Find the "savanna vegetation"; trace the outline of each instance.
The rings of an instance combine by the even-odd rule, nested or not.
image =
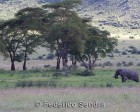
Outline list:
[[[11,71],[0,70],[0,88],[12,88],[19,87],[23,88],[28,87],[39,87],[37,88],[44,87],[62,88],[77,87],[82,87],[86,88],[86,87],[90,88],[97,87],[102,87],[100,88],[108,87],[112,88],[113,87],[139,87],[140,84],[133,81],[129,80],[125,83],[121,83],[121,79],[119,76],[119,79],[115,80],[113,77],[115,70],[95,70],[94,73],[90,74],[90,76],[86,76],[89,75],[89,74],[81,69],[73,70],[65,72],[66,71],[60,71],[53,69],[39,70],[35,69],[37,70],[16,71],[11,72]]]
[[[81,2],[81,0],[65,0],[63,1],[44,5],[41,7],[35,7],[37,8],[28,7],[19,11],[15,14],[15,18],[3,22],[0,26],[0,41],[1,45],[0,50],[3,55],[10,58],[11,62],[11,70],[14,71],[15,69],[15,61],[19,62],[23,61],[23,70],[27,70],[27,58],[29,54],[33,54],[35,52],[35,48],[40,46],[44,47],[50,51],[50,52],[55,54],[56,60],[56,69],[60,71],[62,61],[62,68],[68,69],[68,62],[71,61],[72,66],[76,66],[78,62],[82,63],[84,67],[85,67],[87,71],[91,71],[94,69],[96,60],[100,57],[105,57],[107,53],[111,53],[114,49],[117,44],[117,39],[110,37],[110,33],[107,31],[103,31],[97,28],[90,25],[90,19],[80,17],[76,12],[76,8]]]
[[[90,25],[90,19],[80,17],[76,12],[77,7],[81,2],[81,0],[62,0],[64,1],[47,4],[40,7],[28,7],[20,10],[15,14],[14,18],[6,21],[0,20],[0,55],[2,55],[6,58],[9,58],[11,63],[11,70],[6,70],[0,69],[0,111],[5,112],[41,112],[45,111],[54,112],[94,112],[92,111],[101,112],[124,112],[139,112],[140,108],[140,84],[133,81],[129,80],[125,83],[121,83],[121,79],[113,79],[113,76],[116,70],[109,68],[114,65],[109,61],[102,64],[101,63],[97,64],[96,62],[99,58],[103,58],[107,56],[113,56],[112,54],[113,50],[117,55],[121,53],[118,49],[114,49],[118,42],[116,38],[111,37],[109,32],[105,30],[101,30],[95,27]],[[44,69],[40,69],[33,66],[32,69],[28,70],[28,56],[35,53],[37,47],[43,47],[47,49],[49,53],[47,59],[55,59],[56,64],[55,67],[48,64],[44,65]],[[50,103],[58,103],[65,102],[76,103],[76,106],[73,108],[51,108],[45,107],[47,101]],[[134,63],[118,60],[121,61],[117,63],[117,67],[132,67]],[[139,51],[135,47],[131,46],[131,49],[124,52],[122,55],[129,53],[139,54]],[[104,104],[104,106],[98,105],[98,107],[88,107],[88,103],[95,103]],[[16,62],[22,63],[22,71],[16,69]],[[78,103],[82,101],[84,104],[83,108],[78,107]],[[96,69],[94,68],[101,65],[102,69]],[[139,67],[140,63],[137,64],[139,73],[140,71]],[[109,69],[103,69],[106,65]],[[39,58],[40,59],[44,58],[41,55]],[[112,58],[113,62],[116,58]],[[43,107],[44,102],[45,106]]]

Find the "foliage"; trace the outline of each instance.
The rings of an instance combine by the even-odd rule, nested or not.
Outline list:
[[[44,16],[47,16],[44,14],[46,14],[44,10],[40,8],[34,8],[28,7],[24,9],[22,9],[15,14],[15,15],[19,20],[23,21],[22,24],[22,33],[24,36],[22,43],[22,52],[24,52],[24,57],[23,70],[26,70],[26,62],[28,55],[29,54],[33,54],[31,53],[36,52],[35,49],[35,48],[39,46],[42,42],[40,36],[41,38],[41,34],[40,32],[44,24],[43,25]]]
[[[5,55],[5,52],[8,52],[8,54],[11,60],[11,70],[15,70],[15,64],[14,66],[15,59],[15,55],[16,57],[17,52],[21,52],[18,50],[21,48],[21,44],[23,37],[23,35],[21,35],[21,21],[17,19],[13,19],[6,21],[2,24],[0,26],[0,42],[2,42],[2,46],[5,46],[1,48],[3,48],[7,51],[3,52]]]
[[[19,60],[19,62],[23,60],[23,70],[26,70],[26,63],[28,55],[36,52],[35,48],[42,46],[46,47],[51,52],[55,53],[57,58],[57,63],[56,68],[60,70],[60,63],[62,59],[63,68],[68,68],[68,62],[71,57],[72,65],[76,66],[77,61],[82,62],[84,66],[88,71],[94,68],[96,60],[100,57],[105,57],[108,53],[112,53],[112,52],[117,44],[117,40],[110,37],[110,33],[107,31],[103,31],[88,24],[90,21],[90,19],[84,18],[79,17],[75,10],[76,7],[80,4],[81,0],[63,0],[63,1],[47,4],[41,7],[31,8],[33,7],[27,7],[18,11],[15,15],[15,18],[7,21],[0,25],[1,34],[0,35],[1,50],[5,56],[8,51],[11,61],[11,70],[15,70],[14,62]]]
[[[82,50],[83,43],[83,39],[85,36],[86,29],[85,29],[87,25],[83,23],[81,18],[72,10],[79,2],[79,0],[73,0],[71,1],[67,0],[63,0],[65,1],[49,4],[43,6],[43,7],[48,10],[51,10],[48,15],[48,16],[50,19],[48,20],[52,20],[49,22],[52,23],[49,29],[48,36],[45,37],[47,37],[46,40],[48,43],[48,45],[51,50],[56,52],[57,60],[57,69],[60,69],[60,61],[62,57],[62,63],[65,68],[67,66],[68,58],[68,54],[70,54],[74,53],[74,49],[79,50],[77,51]]]
[[[100,57],[104,57],[102,58],[106,57],[107,52],[108,53],[112,53],[114,49],[117,44],[117,39],[110,37],[109,37],[110,35],[108,31],[103,31],[93,27],[92,27],[89,29],[89,33],[88,38],[85,43],[86,48],[85,49],[84,53],[82,55],[81,53],[80,59],[83,63],[83,64],[87,69],[91,69],[94,68],[96,60]]]

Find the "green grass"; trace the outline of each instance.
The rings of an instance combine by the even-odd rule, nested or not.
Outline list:
[[[91,76],[80,76],[76,73],[80,73],[84,70],[78,70],[74,72],[71,72],[68,76],[64,76],[62,75],[57,77],[53,77],[54,70],[31,71],[27,71],[25,72],[21,71],[9,72],[11,71],[0,70],[0,111],[5,112],[94,112],[92,111],[99,112],[113,112],[127,112],[139,112],[140,108],[140,83],[136,83],[132,81],[127,81],[126,83],[122,83],[120,78],[117,80],[113,78],[113,77],[115,70],[104,70],[98,69],[100,70],[95,70],[95,75]],[[55,103],[65,102],[76,103],[76,106],[73,108],[53,108],[45,107],[46,105],[43,106],[44,102]],[[86,103],[93,103],[97,102],[100,104],[105,104],[105,108],[96,108],[84,107],[82,108],[78,107],[78,103],[82,101],[86,106]],[[35,105],[37,103],[35,102],[39,102],[39,106]],[[18,84],[23,86],[17,87],[16,88],[17,85]],[[31,85],[33,86],[28,86]]]
[[[55,71],[53,70],[46,70],[30,71],[32,70],[26,71],[18,71],[12,72],[10,71],[0,70],[0,88],[5,88],[24,87],[32,87],[30,86],[37,87],[57,87],[61,88],[70,87],[121,87],[126,86],[124,87],[140,86],[140,84],[133,81],[127,80],[127,82],[126,83],[122,83],[120,78],[118,79],[114,79],[113,76],[115,72],[114,70],[102,70],[98,69],[100,70],[95,70],[94,73],[96,75],[90,76],[79,76],[78,73],[80,73],[84,70],[78,70],[74,72],[70,72],[68,76],[61,75],[56,77],[53,77],[53,75]]]

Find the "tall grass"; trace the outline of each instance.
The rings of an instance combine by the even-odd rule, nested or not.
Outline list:
[[[131,88],[125,87],[121,87],[123,88],[64,88],[66,89],[58,88],[28,88],[4,89],[0,90],[0,111],[3,112],[53,112],[113,112],[139,112],[140,108],[140,88],[136,87]],[[45,102],[54,103],[66,102],[75,103],[76,105],[74,108],[70,107],[71,108],[66,107],[62,108],[52,107],[50,108],[45,105],[43,106],[44,101]],[[100,107],[86,107],[87,103],[94,103],[96,102],[100,105],[104,104],[103,108],[99,106]],[[83,102],[85,106],[79,107],[78,107],[79,102]],[[37,107],[36,102],[40,103]]]

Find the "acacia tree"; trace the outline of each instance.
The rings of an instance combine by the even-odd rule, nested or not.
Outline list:
[[[1,40],[0,38],[0,54],[4,56],[5,57],[9,56],[7,54],[7,53],[6,49],[2,41]],[[0,24],[1,26],[4,22],[4,21],[0,19]]]
[[[1,40],[0,38],[0,55],[3,55],[6,59],[8,56],[8,54],[5,46]]]
[[[106,57],[107,52],[108,53],[111,53],[114,49],[117,44],[117,39],[115,38],[109,37],[110,35],[111,34],[107,31],[102,31],[96,28],[92,27],[89,30],[89,36],[86,41],[85,44],[86,48],[85,46],[85,49],[84,53],[80,54],[79,53],[79,58],[81,62],[82,62],[84,66],[87,70],[91,70],[95,67],[95,63],[98,58],[101,57]]]
[[[14,71],[15,69],[15,67],[16,55],[21,46],[21,44],[23,37],[24,36],[20,35],[21,31],[20,26],[21,21],[20,21],[16,19],[13,19],[9,20],[0,25],[0,41],[1,41],[4,48],[7,52],[10,58],[11,62],[11,70]]]
[[[24,9],[22,9],[16,13],[16,17],[20,20],[23,21],[21,25],[21,28],[22,32],[21,32],[24,36],[23,40],[22,41],[22,48],[23,46],[22,50],[24,53],[23,71],[24,70],[26,70],[26,63],[28,55],[29,54],[33,54],[31,53],[35,52],[35,48],[40,45],[42,41],[41,37],[40,39],[41,35],[40,31],[42,31],[41,28],[44,27],[45,23],[44,25],[44,17],[46,14],[46,13],[43,9],[39,8],[34,8],[28,7]]]
[[[60,61],[62,57],[62,63],[63,67],[66,67],[67,65],[68,59],[68,55],[72,45],[70,44],[73,44],[73,46],[83,45],[81,44],[76,44],[79,43],[77,42],[82,43],[82,38],[84,37],[85,29],[86,25],[82,22],[82,20],[72,9],[80,3],[80,0],[74,0],[70,1],[68,0],[64,0],[64,1],[52,4],[48,4],[43,6],[45,8],[49,10],[50,11],[48,15],[50,16],[47,16],[51,18],[51,22],[52,24],[49,29],[49,32],[47,37],[47,41],[50,46],[50,48],[54,49],[56,51],[57,59],[57,69],[60,69]]]

